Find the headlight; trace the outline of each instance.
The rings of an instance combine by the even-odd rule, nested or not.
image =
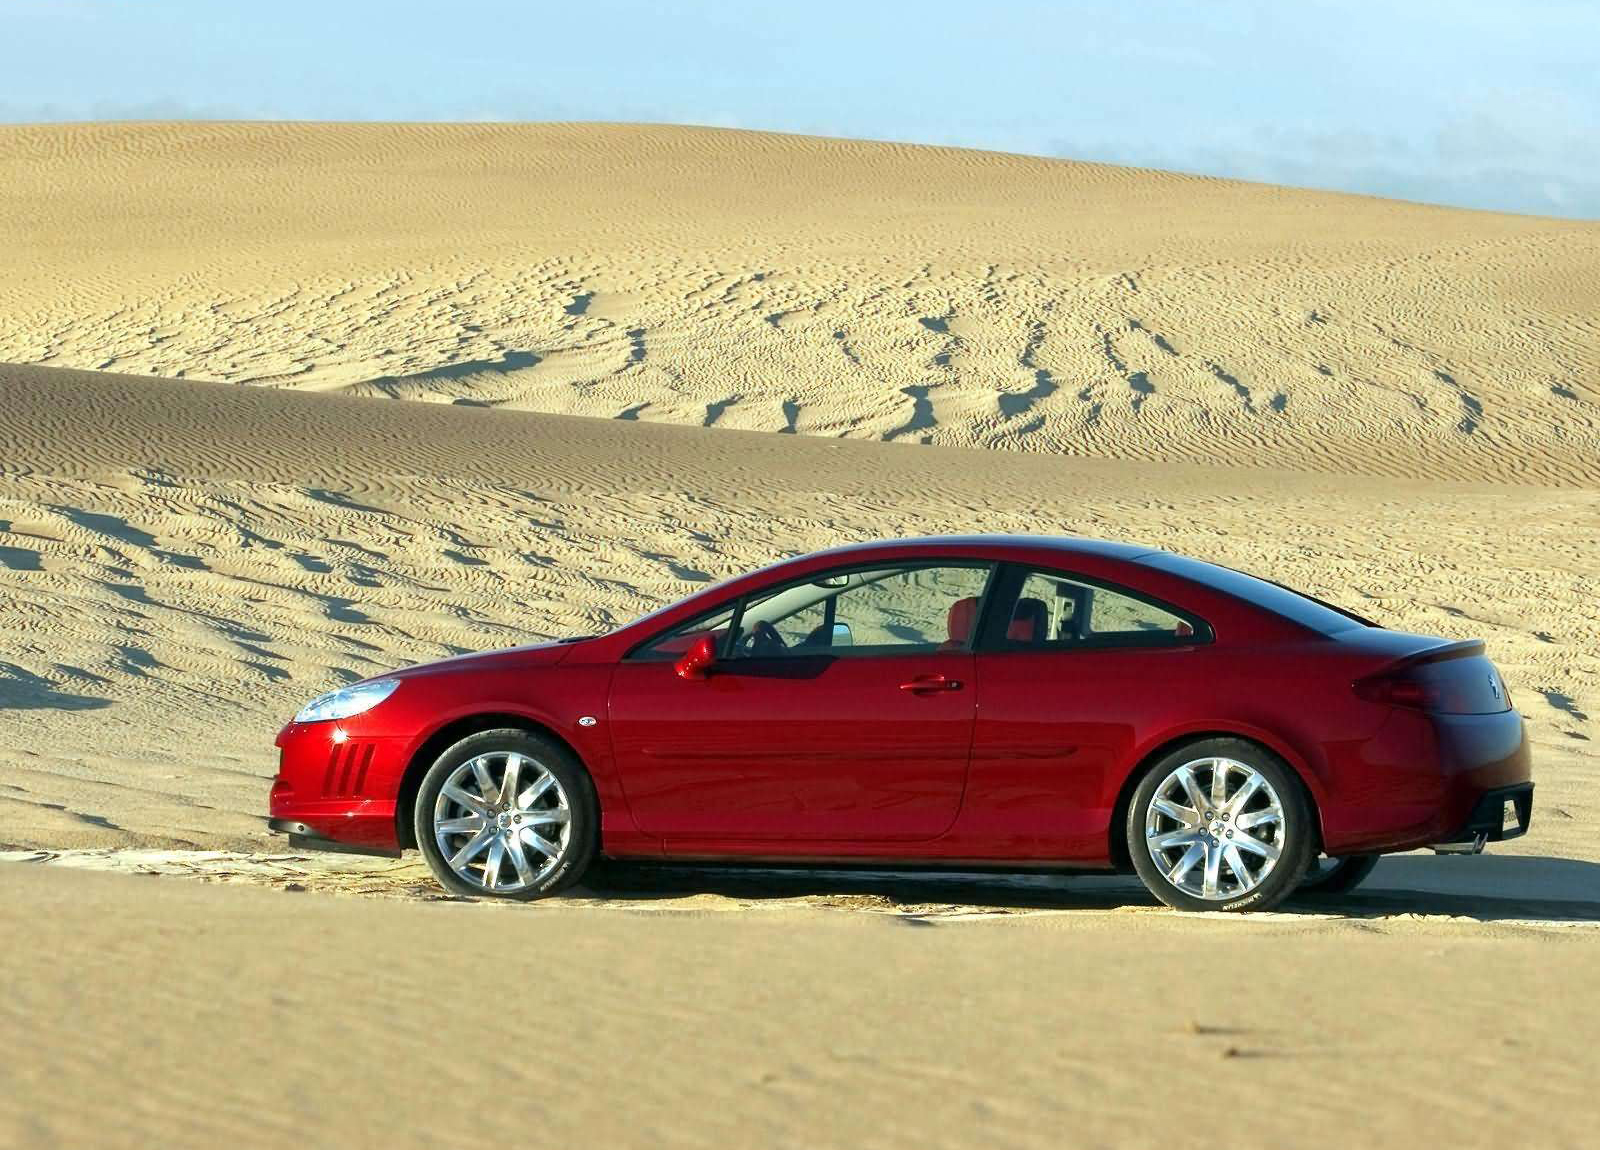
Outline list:
[[[348,718],[368,711],[389,697],[399,685],[400,680],[391,678],[361,683],[337,689],[315,698],[296,714],[294,721],[302,723]]]

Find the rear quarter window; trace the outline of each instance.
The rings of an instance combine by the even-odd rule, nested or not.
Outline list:
[[[1244,600],[1320,634],[1330,635],[1376,624],[1359,616],[1278,584],[1228,568],[1182,556],[1162,553],[1139,560],[1143,565],[1177,575],[1207,587]]]

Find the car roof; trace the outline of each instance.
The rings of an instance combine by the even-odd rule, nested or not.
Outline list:
[[[594,653],[600,658],[619,657],[643,636],[676,625],[717,604],[772,583],[804,573],[877,562],[900,563],[948,554],[965,559],[1059,566],[1123,583],[1160,601],[1172,602],[1203,617],[1220,633],[1226,629],[1236,638],[1261,639],[1303,634],[1303,628],[1241,595],[1223,591],[1187,575],[1164,569],[1169,561],[1183,558],[1171,552],[1135,544],[1069,536],[979,533],[872,540],[789,557],[707,587],[688,598],[666,605],[594,641]]]
[[[1127,543],[1081,537],[1020,534],[987,533],[981,534],[927,536],[878,540],[841,546],[796,557],[810,559],[822,556],[843,556],[868,555],[877,550],[927,549],[931,550],[997,547],[1020,548],[1130,560],[1161,553],[1158,549]]]

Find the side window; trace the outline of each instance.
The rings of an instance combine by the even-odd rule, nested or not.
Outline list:
[[[1051,572],[1025,571],[1003,627],[996,626],[995,646],[1007,649],[1168,645],[1195,641],[1196,635],[1208,636],[1208,628],[1202,623],[1138,596]]]
[[[848,656],[926,652],[964,648],[971,640],[978,607],[991,568],[989,564],[900,564],[829,575],[817,580],[791,584],[746,601],[734,647],[735,657],[778,657],[788,655],[825,654]]]
[[[702,634],[712,632],[719,641],[725,636],[734,614],[735,606],[729,605],[709,615],[702,615],[678,626],[633,651],[629,658],[635,660],[676,660],[685,653]]]

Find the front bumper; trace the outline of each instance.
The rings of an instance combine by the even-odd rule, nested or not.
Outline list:
[[[289,723],[276,738],[281,760],[269,796],[269,825],[304,840],[296,845],[311,848],[326,843],[359,850],[365,853],[389,854],[400,850],[396,824],[396,798],[409,761],[410,741],[387,734],[372,734],[357,721],[345,722]]]
[[[403,853],[398,847],[392,849],[338,841],[319,834],[307,824],[290,819],[270,818],[267,823],[271,832],[287,834],[291,849],[325,851],[395,858],[401,857]]]

